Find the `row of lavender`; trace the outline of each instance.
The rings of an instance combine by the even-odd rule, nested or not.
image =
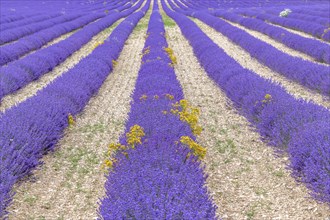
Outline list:
[[[15,60],[29,52],[40,48],[55,38],[72,31],[100,18],[104,17],[106,15],[103,13],[97,13],[99,14],[94,14],[83,16],[68,22],[61,23],[56,25],[36,32],[30,35],[21,38],[16,41],[6,45],[0,46],[0,66],[4,65],[14,60]]]
[[[289,28],[307,33],[317,38],[321,39],[325,41],[330,42],[330,34],[328,24],[326,25],[317,24],[313,22],[298,20],[300,19],[288,18],[284,18],[264,12],[263,12],[259,10],[247,9],[246,10],[240,9],[242,10],[238,10],[235,12],[243,15],[246,16],[254,17],[263,21]],[[276,14],[276,11],[272,12]]]
[[[326,0],[322,0],[309,2],[305,2],[294,0],[288,0],[284,2],[275,1],[271,0],[264,1],[258,0],[245,0],[239,1],[217,0],[180,0],[186,5],[191,4],[193,9],[200,10],[211,8],[241,8],[270,7],[279,6],[283,7],[283,5],[295,5],[312,7],[315,5],[322,3],[326,3]]]
[[[327,18],[320,16],[310,15],[297,13],[296,11],[292,11],[291,8],[292,13],[285,17],[289,20],[296,21],[297,23],[297,20],[301,21],[301,20],[309,22],[319,24],[317,25],[322,25],[324,28],[329,26],[330,24],[330,19],[329,17]],[[283,9],[273,8],[266,8],[261,11],[264,13],[269,13],[273,15],[278,16]],[[292,20],[293,19],[295,20]]]
[[[0,45],[13,41],[25,36],[36,32],[46,28],[51,27],[57,24],[70,21],[78,18],[84,15],[84,14],[79,12],[79,13],[64,15],[51,19],[44,21],[31,24],[21,27],[19,27],[7,30],[1,32],[0,39]]]
[[[52,13],[54,14],[38,15],[38,14],[35,16],[29,17],[25,19],[19,20],[15,22],[4,23],[0,23],[0,31],[5,31],[5,30],[21,26],[37,22],[54,18],[62,15],[62,13]]]
[[[54,149],[57,142],[63,135],[63,131],[68,125],[68,118],[72,117],[81,111],[90,99],[98,90],[106,78],[113,68],[113,60],[117,59],[124,45],[124,43],[136,23],[136,19],[132,18],[124,21],[115,29],[107,40],[73,68],[69,70],[31,98],[10,109],[0,116],[0,122],[0,185],[0,216],[3,217],[7,214],[6,208],[10,203],[13,195],[12,188],[15,183],[29,174],[40,163],[39,159],[47,152]],[[141,12],[136,12],[142,16],[148,7],[148,3]]]
[[[312,103],[307,103],[302,100],[298,100],[286,93],[282,87],[260,77],[254,73],[241,67],[235,60],[230,57],[221,49],[197,27],[195,23],[182,14],[171,11],[162,0],[163,7],[168,15],[174,19],[180,27],[183,34],[189,41],[194,50],[196,56],[210,77],[216,82],[239,109],[257,129],[262,136],[267,141],[279,150],[287,152],[290,159],[290,166],[295,177],[300,181],[304,182],[312,191],[312,195],[317,199],[330,204],[330,176],[329,172],[330,166],[329,160],[330,156],[329,140],[330,138],[330,114],[328,110]]]
[[[17,59],[27,53],[40,48],[52,40],[62,35],[70,32],[85,25],[98,19],[105,17],[107,15],[102,11],[100,11],[77,18],[72,21],[59,24],[39,31],[18,40],[14,42],[0,47],[0,65],[3,65]],[[117,12],[114,10],[121,11],[131,7],[131,5],[128,0],[127,0],[114,7],[108,8],[111,9],[110,14],[108,17],[113,16]],[[40,23],[35,23],[34,26],[38,25]]]
[[[295,81],[311,89],[318,91],[326,96],[330,96],[330,68],[327,66],[321,65],[295,57],[289,55],[262,41],[252,36],[240,29],[231,25],[226,22],[207,13],[202,11],[197,12],[188,8],[184,10],[177,7],[171,2],[169,2],[174,9],[182,13],[199,19],[223,34],[232,41],[240,46],[248,52],[253,57],[270,68],[286,77]],[[330,52],[326,50],[328,58],[325,59],[330,60]],[[328,45],[327,49],[330,49]]]
[[[39,50],[34,53],[16,61],[10,63],[6,66],[0,68],[0,100],[6,95],[14,92],[28,84],[30,82],[39,78],[43,75],[48,72],[61,63],[68,57],[84,45],[96,34],[110,26],[119,19],[128,15],[140,7],[143,1],[140,1],[132,7],[122,12],[116,12],[109,15],[98,21],[88,25],[75,33],[65,40],[57,43],[41,50]],[[128,6],[122,6],[121,10],[125,9]]]
[[[225,9],[244,8],[249,9],[254,8],[272,8],[283,9],[283,7],[289,7],[293,9],[298,13],[310,15],[318,15],[316,16],[322,15],[322,17],[328,18],[328,13],[330,8],[328,6],[328,0],[308,1],[303,1],[305,2],[300,1],[290,0],[284,2],[272,1],[248,0],[238,1],[216,0],[180,0],[184,5],[188,6],[193,9],[197,10],[214,9]]]
[[[187,102],[183,98],[183,93],[179,83],[176,78],[172,65],[175,60],[171,51],[167,46],[164,27],[156,0],[149,22],[147,37],[143,51],[142,65],[137,80],[130,113],[126,126],[126,135],[122,136],[119,144],[111,144],[109,154],[116,154],[106,163],[112,168],[105,186],[106,190],[106,197],[102,200],[99,213],[103,219],[215,219],[215,207],[211,202],[204,184],[206,178],[200,165],[199,158],[204,156],[205,150],[195,142],[196,125],[189,124],[183,119],[191,114],[197,114],[197,109],[192,110]]]

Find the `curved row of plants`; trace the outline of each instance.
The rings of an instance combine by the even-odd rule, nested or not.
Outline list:
[[[39,15],[28,18],[21,20],[15,21],[17,22],[4,23],[0,23],[0,29],[1,31],[5,31],[5,30],[13,28],[18,27],[29,24],[34,23],[41,21],[50,19],[61,16],[63,14],[61,13],[52,13],[54,14],[40,15]]]
[[[86,25],[96,20],[105,16],[105,13],[97,13],[99,14],[94,14],[83,16],[79,18],[69,22],[62,23],[27,36],[19,39],[19,40],[14,42],[10,44],[4,45],[0,47],[0,64],[1,66],[18,59],[25,54],[32,51],[40,48],[44,45],[56,38],[64,34],[68,33]]]
[[[57,24],[62,24],[60,23],[71,21],[80,17],[84,15],[85,14],[79,13],[73,13],[75,14],[71,14],[65,15],[48,20],[27,25],[22,27],[18,27],[13,29],[2,31],[0,37],[0,45],[16,40],[20,38],[34,33],[39,31],[53,26]]]
[[[295,12],[297,11],[292,11],[288,17],[287,15],[288,20],[293,19],[295,19],[292,21],[299,20],[315,23],[322,26],[326,27],[330,24],[330,20],[329,18],[325,18],[321,16],[313,15],[302,14]],[[262,10],[264,11],[263,12],[269,13],[273,15],[278,16],[279,14],[283,9],[275,8],[266,8]]]
[[[301,31],[305,33],[307,33],[315,37],[325,41],[330,42],[330,32],[328,27],[321,25],[316,24],[311,22],[298,20],[299,19],[285,19],[278,16],[273,15],[256,11],[249,9],[245,9],[247,10],[239,10],[237,13],[247,16],[254,17],[261,20],[292,29]]]

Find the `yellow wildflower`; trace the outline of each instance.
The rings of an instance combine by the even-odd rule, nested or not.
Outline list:
[[[74,125],[75,123],[74,117],[70,114],[72,113],[69,113],[68,118],[68,123],[70,127]]]
[[[171,105],[174,107],[171,111],[172,114],[179,115],[180,120],[185,122],[188,123],[194,135],[200,135],[202,131],[202,127],[198,125],[198,118],[200,114],[200,110],[197,108],[192,106],[187,100],[183,99],[179,101],[181,102],[177,102]]]
[[[263,103],[267,103],[271,101],[272,97],[270,94],[266,94],[264,97],[264,100],[262,100]]]
[[[114,68],[118,63],[118,61],[114,60],[112,60],[112,64]]]
[[[139,98],[142,102],[143,101],[147,99],[147,95],[143,94],[145,95],[143,95]]]
[[[170,99],[168,100],[173,100],[174,98],[174,96],[170,94],[166,94],[166,96],[165,94],[166,98]]]
[[[131,127],[129,132],[126,135],[128,145],[132,147],[133,148],[135,148],[135,145],[138,144],[142,144],[141,138],[146,135],[145,134],[143,128],[138,125],[135,125]]]
[[[174,56],[174,52],[171,48],[167,47],[165,48],[163,48],[168,55],[171,61],[172,61],[172,65],[177,64],[177,59],[175,55]]]
[[[266,100],[268,100],[272,98],[273,97],[269,94],[266,94],[265,97]]]
[[[103,44],[105,42],[103,41],[99,41],[95,43],[93,47],[94,49],[99,46]]]
[[[180,142],[185,145],[189,146],[190,149],[192,149],[194,155],[198,157],[199,159],[203,159],[205,157],[206,153],[206,149],[198,144],[192,139],[188,136],[183,136],[180,138]]]
[[[113,168],[114,163],[118,161],[115,159],[109,160],[111,159],[105,159],[102,165],[101,166],[102,169],[107,169],[111,168],[109,169]]]

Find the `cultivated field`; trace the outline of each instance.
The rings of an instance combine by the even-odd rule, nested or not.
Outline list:
[[[27,220],[144,219],[148,220],[165,219],[241,219],[326,220],[330,218],[330,5],[328,0],[309,1],[295,0],[278,1],[274,0],[102,0],[46,1],[0,1],[0,219]]]

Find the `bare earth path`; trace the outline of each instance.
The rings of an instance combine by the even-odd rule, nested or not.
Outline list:
[[[225,51],[225,53],[234,59],[243,67],[248,69],[262,77],[270,80],[283,86],[285,90],[296,98],[301,98],[307,101],[311,101],[315,103],[323,106],[329,109],[330,107],[330,100],[324,96],[301,85],[293,81],[288,79],[282,75],[272,70],[264,65],[254,58],[247,52],[244,49],[232,42],[226,37],[209,26],[202,22],[197,19],[192,19],[201,29],[206,35],[212,39],[212,41]]]
[[[36,94],[38,90],[40,90],[46,86],[52,81],[61,75],[65,72],[72,68],[84,58],[90,54],[94,50],[95,46],[98,42],[103,42],[109,35],[112,31],[123,19],[120,19],[115,23],[111,26],[93,37],[90,41],[69,57],[62,63],[57,66],[51,71],[45,74],[37,80],[30,83],[21,89],[12,94],[5,96],[0,103],[0,111],[4,111],[9,108],[15,105]]]
[[[140,53],[144,46],[146,28],[149,17],[145,16],[140,22],[137,27],[128,40],[118,60],[118,64],[106,80],[96,96],[92,98],[84,110],[76,119],[76,123],[73,127],[66,130],[65,137],[60,141],[58,149],[44,157],[44,165],[34,173],[33,180],[24,182],[17,189],[17,193],[14,198],[14,203],[10,208],[11,215],[10,219],[16,220],[37,219],[45,219],[49,220],[62,219],[80,219],[85,220],[96,219],[99,198],[103,197],[105,178],[101,165],[105,158],[105,154],[109,143],[118,141],[119,137],[124,131],[125,122],[130,108],[130,96],[135,86],[135,83],[140,65]]]
[[[200,122],[204,130],[198,139],[199,143],[207,148],[207,155],[205,159],[206,171],[208,175],[207,186],[218,208],[217,214],[224,219],[277,219],[288,220],[325,219],[330,210],[324,205],[317,204],[314,200],[307,198],[308,194],[305,187],[296,183],[290,176],[289,172],[285,169],[287,158],[280,158],[275,156],[272,149],[260,140],[259,135],[252,130],[245,118],[237,113],[231,106],[230,102],[219,88],[207,75],[198,62],[188,42],[182,35],[179,28],[166,26],[168,44],[174,50],[178,63],[175,67],[176,74],[182,86],[186,98],[201,110]]]

